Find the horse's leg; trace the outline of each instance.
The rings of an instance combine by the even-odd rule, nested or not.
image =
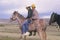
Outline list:
[[[37,31],[41,39],[42,40],[46,40],[46,33],[41,26],[41,23],[40,25],[39,20],[37,20],[35,21],[36,25],[35,23],[37,30]]]
[[[25,25],[23,25],[20,31],[21,34],[20,39],[21,40],[23,39],[26,40],[26,36],[25,33],[26,35],[25,30]]]
[[[32,31],[34,32],[33,36],[37,35],[36,34],[36,29]]]
[[[60,27],[59,25],[58,28],[58,32],[60,28]]]
[[[46,37],[46,29],[42,27],[44,26],[40,26],[43,25],[44,24],[42,24],[40,25],[39,36],[40,34],[41,40],[47,40]]]
[[[26,40],[27,35],[23,34],[22,35],[22,30],[20,30],[20,32],[21,34],[19,39],[22,40]]]
[[[29,36],[32,36],[32,32],[34,32],[34,24],[32,22],[29,26],[29,34],[30,32]]]
[[[59,29],[60,31],[60,27],[59,25]]]
[[[22,40],[23,38],[22,31],[20,29],[20,32],[21,34],[19,39]]]
[[[28,36],[24,35],[24,40],[26,40],[26,37]]]
[[[19,24],[19,30],[20,28],[19,33],[23,33],[21,31],[21,26]],[[19,39],[23,38],[22,37],[22,35],[20,35]]]
[[[46,40],[46,32],[40,29],[38,32],[39,37],[40,35],[41,40]]]
[[[59,30],[59,25],[58,27],[58,32]]]

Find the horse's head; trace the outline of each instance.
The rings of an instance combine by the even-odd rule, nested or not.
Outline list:
[[[17,19],[18,13],[17,11],[14,11],[10,19],[11,21],[15,21]]]
[[[25,19],[24,16],[23,16],[16,11],[14,11],[11,18],[9,19],[12,21],[19,20],[17,19],[21,20],[19,19]]]
[[[52,25],[50,24],[56,22],[56,18],[57,14],[53,12],[51,16],[49,21],[49,25]]]

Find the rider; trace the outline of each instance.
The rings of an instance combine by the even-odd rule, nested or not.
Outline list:
[[[31,5],[33,13],[32,19],[39,19],[39,16],[37,10],[34,8],[36,8],[35,4],[33,4]]]
[[[26,8],[28,11],[28,16],[25,18],[28,19],[29,24],[30,23],[33,13],[33,12],[30,6],[26,7]]]
[[[39,16],[37,10],[34,8],[36,8],[35,4],[33,4],[31,5],[32,9],[31,10],[30,6],[26,7],[26,8],[28,11],[27,22],[29,22],[24,24],[27,24],[31,22],[31,18],[32,20],[36,26],[39,26]],[[31,36],[33,31],[35,33],[33,34],[35,37],[36,33],[36,28],[35,30],[31,31],[33,30],[29,31],[30,32],[29,36]],[[28,25],[27,26],[28,28]]]
[[[29,34],[28,30],[29,32],[28,28],[29,24],[31,21],[32,13],[33,13],[31,8],[30,7],[31,6],[26,7],[27,11],[28,9],[28,16],[27,16],[25,21],[24,22],[22,26],[22,31],[24,34],[25,35],[29,35]]]
[[[29,15],[27,16],[31,16],[30,15],[31,14],[32,14],[31,17],[31,18],[36,25],[36,19],[38,19],[38,12],[34,9],[36,8],[35,4],[32,4],[31,7],[32,7],[32,11],[33,13],[30,13],[30,14],[28,12]],[[36,29],[34,30],[30,30],[29,33],[30,33],[29,36],[33,35],[32,34],[33,31],[34,35],[33,33],[34,37],[36,34]]]
[[[33,12],[31,8],[31,6],[26,7],[27,11],[28,9],[28,14],[27,18],[29,23],[31,23],[32,18],[33,14]],[[32,30],[29,30],[29,34],[30,32],[29,36],[33,35],[32,34]]]
[[[35,4],[33,4],[31,5],[33,13],[32,19],[35,25],[37,26],[41,26],[39,24],[39,16],[37,10],[34,8],[36,8]],[[36,30],[37,32],[36,28],[38,27],[35,27],[34,34],[35,36],[36,34]]]

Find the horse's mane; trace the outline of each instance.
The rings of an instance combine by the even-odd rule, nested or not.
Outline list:
[[[14,11],[14,14],[16,14],[17,12],[18,16],[18,17],[26,19],[25,18],[25,17],[16,11]]]
[[[56,15],[60,15],[58,14],[54,12],[53,11],[52,16],[53,14]]]
[[[18,16],[21,18],[25,19],[25,17],[19,13],[18,12]]]

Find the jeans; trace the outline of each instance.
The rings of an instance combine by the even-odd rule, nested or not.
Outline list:
[[[22,25],[22,34],[24,34],[24,33],[28,32],[29,28],[28,30],[29,26],[29,25],[31,21],[29,18],[27,21],[26,19]]]

